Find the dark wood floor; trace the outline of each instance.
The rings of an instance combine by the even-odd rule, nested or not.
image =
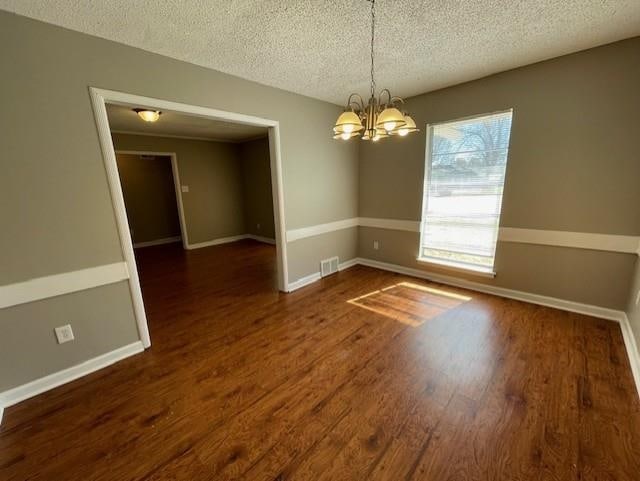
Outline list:
[[[359,266],[287,295],[276,292],[274,247],[247,241],[184,253],[177,246],[147,248],[138,253],[153,345],[152,349],[104,370],[8,409],[0,433],[0,479],[5,480],[291,480],[640,480],[640,405],[617,323],[434,284]]]

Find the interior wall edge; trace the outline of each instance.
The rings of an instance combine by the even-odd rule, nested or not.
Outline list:
[[[628,355],[633,377],[634,379],[639,396],[640,396],[640,352],[633,332],[627,314],[623,312],[620,322],[623,339]]]

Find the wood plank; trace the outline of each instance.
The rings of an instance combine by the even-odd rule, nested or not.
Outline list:
[[[11,481],[38,480],[264,480],[443,480],[482,479],[537,480],[636,479],[640,468],[640,406],[618,324],[357,266],[290,294],[277,293],[274,247],[250,241],[185,252],[173,244],[138,250],[137,254],[153,344],[152,350],[8,409],[0,431],[0,479]]]

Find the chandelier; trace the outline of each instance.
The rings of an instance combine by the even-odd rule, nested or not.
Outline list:
[[[376,98],[376,86],[374,76],[374,50],[375,28],[375,0],[368,0],[371,4],[371,96],[366,106],[361,96],[353,92],[349,97],[344,112],[339,116],[333,128],[334,139],[348,140],[359,136],[364,140],[376,141],[391,136],[399,136],[404,137],[410,133],[419,131],[416,127],[415,121],[411,117],[404,109],[404,101],[401,97],[392,96],[389,90],[384,88]]]

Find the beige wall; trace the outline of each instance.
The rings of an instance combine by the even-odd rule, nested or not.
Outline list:
[[[337,106],[248,81],[144,51],[0,11],[0,61],[9,68],[0,77],[0,133],[3,152],[0,158],[4,181],[0,194],[0,218],[4,219],[0,245],[0,285],[117,262],[123,259],[88,89],[92,86],[279,120],[283,171],[286,225],[288,230],[357,216],[357,145],[346,145],[332,140],[328,130],[341,109]],[[10,380],[3,376],[2,388],[17,385],[101,354],[136,339],[129,291],[120,288],[94,312],[87,312],[80,306],[111,287],[100,288],[38,302],[39,313],[31,312],[31,305],[0,310],[0,350],[3,366],[13,366]],[[316,273],[321,256],[317,250],[303,247],[318,241],[305,239],[287,253],[291,272],[308,274],[306,267]],[[62,320],[83,326],[84,335],[65,345],[56,346],[51,327]],[[337,250],[355,248],[354,240],[336,233],[324,237]],[[12,332],[21,332],[21,350],[13,349]],[[55,304],[60,319],[49,313]],[[327,135],[317,134],[327,126]]]
[[[139,339],[129,295],[129,288],[126,282],[118,283],[21,305],[0,309],[0,392],[61,370],[134,342]],[[54,327],[71,323],[76,341],[58,345],[54,333]]]
[[[244,197],[245,231],[250,234],[275,239],[272,187],[269,144],[268,137],[238,144],[238,147],[242,170]]]
[[[117,154],[117,164],[132,238],[134,243],[144,242],[181,236],[177,204],[170,156],[144,156],[128,154]]]
[[[269,144],[268,138],[239,143],[220,142],[124,134],[112,134],[116,150],[176,153],[180,183],[189,187],[189,192],[181,194],[189,243],[193,244],[247,233],[275,239]],[[173,205],[176,204],[174,189],[172,184]]]
[[[300,258],[308,259],[307,263],[302,263],[290,269],[291,281],[299,279],[311,273],[318,273],[320,270],[320,265],[313,260],[315,255],[320,259],[327,259],[338,255],[340,263],[351,260],[357,257],[358,227],[353,227],[311,237],[293,242],[288,244],[289,252]]]
[[[431,265],[427,268],[429,272],[447,275],[485,284],[615,309],[622,309],[626,306],[628,293],[627,288],[632,272],[635,255],[571,248],[517,243],[499,242],[495,268],[498,275],[493,279],[470,274],[465,274]],[[425,264],[417,260],[420,233],[364,227],[359,227],[359,246],[358,253],[361,257],[418,269],[426,269]],[[373,249],[373,240],[378,241],[378,250]],[[593,282],[583,282],[582,279],[588,279]]]
[[[225,237],[240,235],[245,233],[244,218],[244,200],[242,172],[236,144],[230,143],[122,134],[113,134],[114,144],[117,150],[132,150],[176,153],[181,185],[189,186],[189,192],[181,193],[189,244],[195,244]]]
[[[635,262],[633,279],[630,290],[626,312],[629,321],[638,346],[640,346],[640,302],[636,305],[636,300],[640,290],[640,256]]]
[[[426,124],[513,108],[514,113],[503,203],[501,226],[522,228],[611,234],[640,235],[640,164],[637,153],[638,124],[637,115],[640,97],[640,37],[551,60],[409,99],[407,106],[422,132],[406,138],[386,140],[377,144],[360,144],[359,211],[362,217],[419,220],[424,170]],[[635,255],[552,247],[518,245],[500,242],[496,254],[496,279],[485,282],[504,287],[619,309],[625,308]],[[360,230],[359,255],[418,268],[436,270],[415,262],[419,240],[417,234],[366,228]],[[372,252],[371,245],[376,238],[385,246],[378,252]]]

